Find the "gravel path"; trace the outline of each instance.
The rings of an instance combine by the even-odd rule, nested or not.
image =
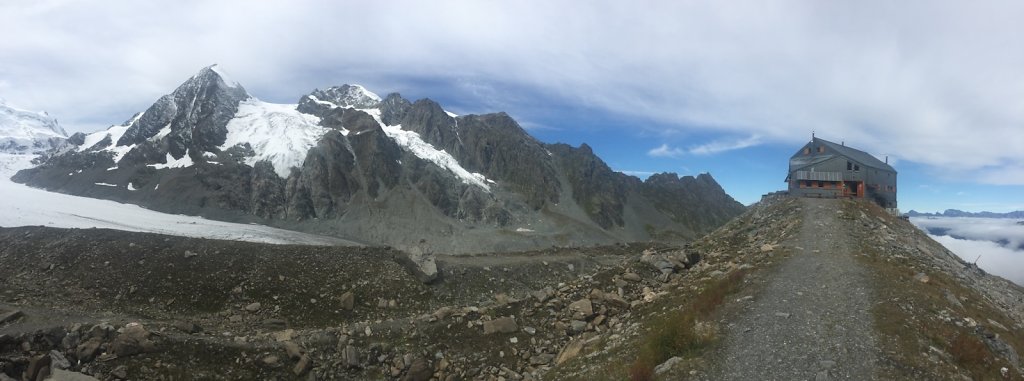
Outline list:
[[[837,219],[839,200],[817,199],[802,199],[803,222],[800,233],[796,238],[782,244],[793,249],[793,255],[764,277],[752,299],[738,302],[746,304],[730,317],[730,323],[723,329],[724,340],[722,349],[711,355],[715,365],[710,378],[716,380],[802,380],[877,379],[876,365],[879,352],[876,345],[876,335],[872,327],[870,273],[854,259],[849,237],[843,233],[843,220]]]

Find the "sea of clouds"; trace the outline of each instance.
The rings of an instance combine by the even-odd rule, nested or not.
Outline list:
[[[1019,224],[1017,219],[954,217],[915,217],[910,219],[914,225],[927,232],[931,237],[968,262],[977,262],[979,267],[990,273],[1001,276],[1020,285],[1024,285],[1024,224]]]

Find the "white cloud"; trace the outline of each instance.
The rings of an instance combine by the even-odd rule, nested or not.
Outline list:
[[[666,144],[662,144],[661,146],[649,150],[647,154],[652,157],[673,158],[677,158],[683,156],[686,152],[677,147],[671,147]]]
[[[49,111],[73,131],[85,126],[118,123],[144,108],[203,66],[220,62],[253,93],[268,100],[293,101],[313,88],[355,81],[382,93],[414,86],[425,77],[442,83],[484,111],[508,111],[525,122],[536,105],[525,91],[586,109],[597,109],[635,118],[637,129],[649,124],[687,132],[695,128],[731,136],[760,136],[764,143],[802,144],[809,130],[870,152],[888,152],[892,158],[922,163],[951,178],[998,184],[1024,184],[1024,135],[1020,129],[1024,122],[1024,50],[1014,48],[1024,31],[1024,2],[1005,0],[971,3],[953,0],[896,2],[878,0],[839,2],[784,0],[780,2],[718,1],[654,2],[642,6],[620,1],[561,2],[535,1],[500,2],[448,1],[327,2],[308,0],[281,2],[216,1],[139,2],[126,0],[0,2],[0,82],[7,82],[0,96],[28,108]]]
[[[1024,248],[1024,225],[1018,225],[1016,219],[996,218],[973,218],[951,217],[923,218],[916,217],[911,219],[914,225],[929,231],[971,240],[980,240],[992,242],[1004,243],[1011,249]]]
[[[977,171],[976,179],[980,182],[985,184],[1000,185],[1024,185],[1024,163],[1014,163],[1001,166],[983,168]],[[1020,132],[1024,136],[1024,131]]]
[[[953,238],[948,236],[930,236],[965,261],[974,263],[976,260],[979,267],[988,272],[1005,278],[1019,285],[1024,286],[1024,251],[1014,250],[1004,247],[992,242],[960,239]]]
[[[746,148],[762,144],[761,137],[757,135],[754,135],[746,138],[730,140],[718,140],[691,148],[689,152],[696,155],[708,155],[728,151]]]
[[[925,231],[934,239],[967,262],[977,262],[979,267],[991,273],[1001,276],[1018,284],[1024,286],[1024,249],[1024,225],[1018,225],[1015,219],[941,217],[937,218],[910,218],[915,225]]]

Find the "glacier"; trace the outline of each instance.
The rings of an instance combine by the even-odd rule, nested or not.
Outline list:
[[[205,219],[201,217],[161,213],[130,204],[51,192],[12,182],[9,178],[18,170],[30,167],[34,155],[14,154],[0,154],[0,211],[0,227],[41,226],[60,228],[100,228],[202,238],[280,244],[331,245],[358,245],[352,241],[274,228],[261,225],[232,223]]]

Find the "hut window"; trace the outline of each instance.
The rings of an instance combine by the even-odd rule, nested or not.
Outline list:
[[[806,147],[804,150],[804,154],[806,155],[810,154],[810,147]]]
[[[852,163],[848,161],[846,163],[847,171],[852,170]]]
[[[823,153],[825,150],[823,146],[819,146],[818,148],[817,146],[817,152],[819,153]]]
[[[854,165],[854,171],[859,171],[859,165]]]

